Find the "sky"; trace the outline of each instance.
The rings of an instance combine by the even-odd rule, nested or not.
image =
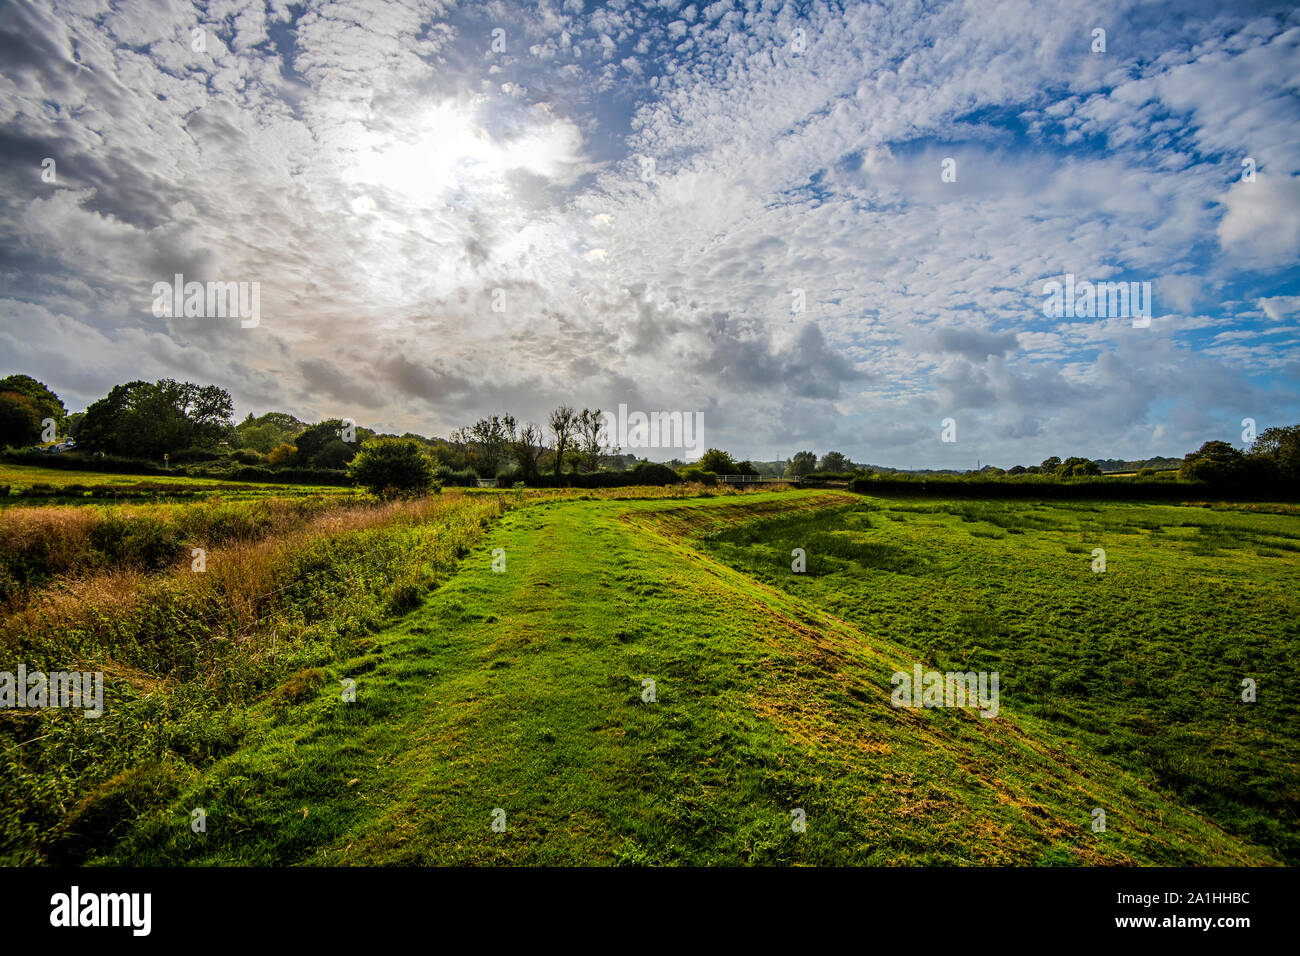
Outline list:
[[[686,3],[216,2],[0,2],[0,372],[33,374],[77,411],[125,380],[175,378],[228,388],[239,416],[284,410],[308,421],[339,416],[382,431],[443,435],[490,413],[542,422],[555,405],[702,414],[704,443],[756,461],[835,449],[860,462],[915,468],[1031,464],[1052,455],[1109,458],[1180,456],[1213,438],[1244,446],[1245,418],[1257,429],[1300,422],[1300,13],[1293,4],[1092,2]],[[1150,316],[1046,314],[1047,282],[1125,282],[1149,290]],[[243,282],[258,293],[257,319],[158,309],[158,282]]]

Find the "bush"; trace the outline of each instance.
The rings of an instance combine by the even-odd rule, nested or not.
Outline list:
[[[452,472],[452,483],[459,486],[470,487],[476,486],[479,478],[477,471],[472,468],[466,468]]]
[[[189,447],[176,452],[171,456],[170,461],[173,465],[216,460],[223,457],[223,453],[215,449],[202,447]]]
[[[89,539],[92,547],[106,556],[108,564],[136,566],[149,571],[158,570],[180,558],[184,541],[181,529],[150,515],[128,516],[114,512],[109,514],[90,532]]]
[[[110,456],[87,456],[80,452],[66,452],[58,454],[51,454],[35,451],[24,451],[4,454],[0,460],[16,464],[25,464],[50,469],[151,475],[171,473],[154,462]]]
[[[290,465],[296,460],[297,450],[295,446],[288,444],[282,444],[275,447],[270,453],[268,457],[269,464],[274,467],[278,467]]]
[[[276,469],[258,466],[242,466],[229,471],[221,471],[214,468],[188,468],[185,473],[192,477],[207,477],[235,481],[286,484],[349,485],[353,483],[345,471],[313,468],[286,468]],[[160,486],[165,491],[167,486]]]
[[[445,486],[475,487],[480,476],[474,469],[468,468],[457,470],[446,464],[439,464],[434,470],[434,476],[436,481]]]
[[[824,480],[847,481],[851,480],[859,476],[860,472],[841,472],[815,471],[802,476],[806,479],[815,480]]]
[[[924,477],[854,478],[848,487],[851,491],[871,495],[928,496],[956,498],[1035,498],[1045,500],[1203,500],[1208,496],[1222,496],[1235,500],[1288,501],[1297,499],[1297,488],[1278,483],[1263,484],[1255,486],[1217,484],[1201,481],[1169,480],[1169,474],[1160,474],[1156,480],[1118,477],[1028,478],[965,478],[954,476]]]
[[[339,439],[331,439],[312,457],[311,464],[316,467],[339,469],[343,468],[357,455],[357,448]]]
[[[366,441],[359,452],[348,465],[348,475],[376,495],[391,497],[401,494],[423,494],[432,489],[441,490],[435,481],[433,463],[421,444],[411,439],[391,438],[377,438]]]
[[[709,486],[717,485],[717,476],[714,472],[702,470],[698,468],[693,467],[685,469],[682,473],[682,481],[699,483]]]
[[[672,468],[665,464],[645,462],[639,462],[626,474],[632,484],[643,485],[666,485],[679,483],[682,479]]]

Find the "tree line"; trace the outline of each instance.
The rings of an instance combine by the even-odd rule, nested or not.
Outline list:
[[[384,460],[381,470],[392,480],[402,467],[415,470],[410,481],[451,484],[471,484],[482,477],[508,483],[614,482],[662,484],[679,480],[711,482],[719,475],[771,476],[798,479],[821,476],[862,480],[877,471],[833,450],[819,457],[809,449],[797,452],[783,463],[739,460],[721,449],[708,448],[697,462],[654,463],[621,453],[610,444],[601,410],[560,405],[542,423],[518,421],[513,415],[490,415],[453,431],[447,439],[416,434],[382,434],[347,419],[332,418],[309,424],[280,411],[234,421],[232,396],[219,386],[164,379],[152,383],[139,380],[112,387],[106,396],[72,415],[51,388],[28,375],[14,374],[0,380],[0,446],[19,448],[62,437],[75,443],[76,455],[107,456],[117,459],[200,466],[207,473],[252,478],[252,471],[353,474]],[[1266,428],[1245,452],[1223,441],[1209,441],[1183,459],[1178,478],[1224,486],[1256,486],[1300,481],[1300,425]],[[1101,476],[1101,466],[1088,458],[1051,456],[1037,465],[982,469],[965,473],[967,478],[990,479],[1028,476],[1055,479]],[[358,464],[355,460],[369,444],[375,450]],[[878,477],[904,478],[900,471],[883,471]],[[1138,477],[1155,477],[1149,468]]]

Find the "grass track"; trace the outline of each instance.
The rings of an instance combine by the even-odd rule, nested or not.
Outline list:
[[[1276,864],[1270,853],[1231,835],[1114,765],[1066,743],[1046,722],[1007,707],[992,722],[967,711],[900,711],[889,706],[889,674],[915,660],[908,651],[735,569],[699,549],[684,533],[785,511],[841,505],[845,496],[821,492],[791,492],[689,501],[567,501],[535,505],[509,513],[449,582],[360,657],[337,668],[306,705],[267,712],[242,749],[219,763],[164,814],[148,815],[101,863],[442,864],[458,863],[929,864]],[[207,812],[207,833],[191,833],[189,812],[199,806]],[[340,701],[338,678],[357,679],[356,703]],[[1107,832],[1090,831],[1091,808],[1107,808]],[[505,549],[505,573],[492,572],[492,548]],[[806,811],[807,831],[793,832],[791,810]],[[495,808],[505,810],[505,833],[491,829]],[[656,701],[642,700],[644,679],[655,680]]]

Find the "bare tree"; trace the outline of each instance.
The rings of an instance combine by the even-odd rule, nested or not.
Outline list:
[[[605,424],[599,409],[593,411],[584,408],[579,414],[577,420],[577,435],[580,460],[589,472],[594,472],[598,469],[601,456],[605,449]]]
[[[560,476],[565,452],[576,432],[578,416],[574,409],[568,406],[562,405],[550,413],[549,420],[550,430],[554,436],[556,452],[555,475]]]
[[[538,464],[545,447],[544,442],[544,434],[540,426],[533,423],[527,423],[512,437],[512,449],[526,481],[534,481],[539,474]]]

